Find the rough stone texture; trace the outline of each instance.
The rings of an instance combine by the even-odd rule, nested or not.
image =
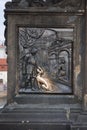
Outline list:
[[[81,12],[81,9],[83,12],[85,4],[84,3],[85,0],[72,0],[74,1],[70,0],[71,1],[63,0],[59,1],[61,0],[12,0],[12,2],[7,2],[6,4],[6,8],[9,9],[28,9],[32,7],[40,7],[40,9],[41,11],[41,8],[46,7],[51,7],[50,10],[52,7],[52,10],[60,12],[62,11],[63,12],[68,12],[66,11],[71,12],[75,12],[76,11]]]
[[[87,128],[87,95],[86,97],[87,91],[87,72],[86,68],[87,62],[87,50],[86,52],[87,46],[87,40],[86,36],[87,26],[87,12],[85,7],[85,0],[81,1],[81,0],[72,1],[72,2],[64,0],[60,1],[57,1],[57,7],[54,5],[56,4],[51,2],[53,1],[47,1],[45,5],[40,4],[38,9],[34,1],[33,1],[30,6],[28,1],[13,0],[12,2],[6,4],[5,14],[6,22],[5,21],[6,28],[5,37],[6,37],[8,57],[8,104],[3,110],[1,114],[0,112],[0,128],[5,130],[7,129],[11,129],[15,130],[19,129],[24,130],[52,130],[56,129],[67,130],[75,130],[79,129],[82,130],[86,130]],[[19,95],[18,92],[19,88],[18,81],[19,72],[18,68],[19,58],[18,53],[19,55],[18,44],[18,28],[23,26],[30,27],[67,27],[74,28],[74,33],[73,56],[73,95],[59,95],[55,94],[51,95],[47,94],[41,94],[33,95],[35,94],[23,95]],[[61,4],[61,8],[59,7]]]

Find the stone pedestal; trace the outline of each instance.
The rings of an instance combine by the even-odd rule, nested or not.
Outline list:
[[[11,0],[13,1],[6,4],[5,15],[5,27],[5,36],[6,40],[5,43],[7,47],[8,60],[8,81],[7,104],[0,113],[0,129],[7,130],[59,130],[57,129],[66,130],[86,130],[87,128],[87,78],[86,80],[87,74],[86,66],[87,64],[87,53],[86,49],[87,43],[87,14],[86,7],[87,3],[86,0],[72,0],[74,1],[69,0],[55,1],[49,0],[45,1],[41,0],[36,1],[36,0],[29,1],[25,0]]]

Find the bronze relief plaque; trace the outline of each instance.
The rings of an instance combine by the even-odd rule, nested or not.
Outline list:
[[[73,92],[73,83],[72,85],[73,79],[73,54],[73,28],[37,28],[23,27],[19,27],[19,64],[20,62],[19,69],[19,93],[59,93],[57,94],[69,93],[69,94]]]

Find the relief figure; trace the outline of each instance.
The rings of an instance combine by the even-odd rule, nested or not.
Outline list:
[[[44,89],[48,91],[53,91],[55,88],[54,84],[52,82],[49,77],[48,77],[46,73],[42,68],[38,66],[37,70],[37,74],[36,78],[38,85],[39,89]]]

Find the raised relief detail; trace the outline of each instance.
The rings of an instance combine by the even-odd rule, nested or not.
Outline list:
[[[21,5],[25,3],[26,3],[26,6],[53,6],[51,5],[63,7],[68,6],[75,7],[76,6],[80,6],[81,2],[81,0],[72,0],[74,1],[70,0],[68,1],[66,0],[20,0],[20,3],[19,4]]]
[[[64,11],[64,13],[66,9],[66,11],[70,11],[81,10],[83,8],[84,10],[84,7],[82,7],[83,5],[83,1],[81,0],[12,0],[12,2],[7,2],[6,7],[7,8],[21,8],[36,7],[54,7],[59,11]]]
[[[72,85],[72,59],[73,54],[72,50],[73,46],[73,29],[71,28],[65,29],[67,28],[21,28],[20,26],[19,31],[19,75],[19,88],[20,88],[19,92],[21,93],[25,92],[26,93],[50,93],[72,93],[73,86]]]

